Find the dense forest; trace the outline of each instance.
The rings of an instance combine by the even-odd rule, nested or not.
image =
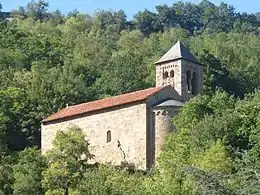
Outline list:
[[[171,5],[157,5],[155,13],[147,10],[139,12],[129,21],[123,11],[101,10],[92,15],[81,13],[75,10],[65,15],[58,10],[54,12],[48,11],[48,3],[41,0],[31,2],[25,7],[20,7],[9,13],[1,12],[2,6],[0,3],[0,194],[31,195],[50,194],[65,194],[76,195],[83,194],[189,194],[194,195],[201,194],[260,194],[260,92],[259,88],[260,78],[260,13],[250,14],[237,12],[233,6],[223,3],[216,5],[207,0],[203,0],[198,4],[178,2]],[[79,128],[73,127],[65,133],[58,133],[54,142],[54,149],[44,157],[40,152],[40,123],[42,119],[66,106],[151,87],[155,84],[155,63],[177,40],[181,40],[198,58],[204,65],[205,74],[204,93],[188,102],[173,121],[178,131],[169,135],[157,165],[151,170],[142,172],[128,166],[117,167],[105,166],[93,167],[88,164],[88,160],[96,154],[90,154],[85,136]]]

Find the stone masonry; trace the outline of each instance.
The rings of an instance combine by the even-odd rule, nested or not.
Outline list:
[[[171,85],[178,93],[182,97],[182,101],[184,102],[197,95],[203,93],[203,67],[189,51],[179,42],[178,42],[156,63],[156,86]]]
[[[82,129],[86,135],[86,139],[90,142],[90,152],[95,155],[94,159],[89,162],[92,163],[97,162],[103,164],[121,165],[123,163],[133,164],[137,169],[150,169],[154,164],[159,156],[164,144],[167,134],[176,131],[172,119],[178,112],[181,106],[192,97],[203,92],[203,67],[191,53],[178,41],[160,60],[156,62],[156,87],[114,97],[69,107],[62,110],[50,116],[42,122],[41,133],[41,148],[43,154],[52,149],[52,142],[56,135],[57,131],[66,131],[70,125],[75,125]]]
[[[87,139],[90,143],[90,150],[95,156],[91,162],[108,163],[119,165],[126,160],[129,163],[134,163],[137,168],[144,169],[146,168],[146,103],[133,105],[117,109],[108,110],[104,112],[100,112],[93,114],[56,123],[42,125],[42,151],[45,152],[52,148],[52,142],[58,130],[66,130],[67,127],[74,124],[83,129]],[[107,131],[111,131],[111,142],[107,143]],[[125,160],[124,155],[118,146],[118,141],[120,142],[122,150],[125,152]]]

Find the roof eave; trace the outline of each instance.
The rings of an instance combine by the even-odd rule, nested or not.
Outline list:
[[[156,67],[158,65],[164,64],[162,63],[172,62],[180,60],[184,60],[195,63],[199,65],[204,66],[204,64],[203,64],[198,61],[190,60],[183,57],[179,57],[179,58],[172,59],[163,61],[159,61],[155,62]]]
[[[88,114],[98,112],[104,110],[114,108],[116,107],[128,105],[134,103],[138,103],[145,102],[145,101],[148,97],[146,99],[133,102],[131,102],[123,104],[113,106],[100,109],[93,110],[80,113],[79,113],[72,115],[68,116],[60,117],[53,119],[48,119],[48,118],[41,121],[42,124],[47,123],[48,123],[60,120],[64,120],[78,116],[84,115],[90,113]]]
[[[146,104],[146,100],[150,97],[154,95],[159,92],[158,90],[157,92],[155,92],[146,97],[146,98],[135,101],[130,102],[118,105],[115,105],[113,106],[100,109],[93,110],[80,113],[68,116],[56,118],[54,119],[48,119],[48,118],[41,121],[42,124],[52,122],[59,120],[66,119],[82,115],[89,113],[97,112],[100,111],[113,108],[121,106],[123,106],[135,103],[143,103],[145,102]],[[168,87],[169,86],[166,86],[162,87],[160,91],[164,88]]]

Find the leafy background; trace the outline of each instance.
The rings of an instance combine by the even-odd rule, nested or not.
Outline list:
[[[198,4],[178,2],[170,6],[158,5],[155,13],[147,10],[138,12],[132,20],[127,20],[124,11],[98,11],[92,15],[73,11],[64,16],[60,11],[48,12],[48,2],[40,0],[14,10],[9,14],[0,11],[0,165],[0,194],[164,194],[259,194],[259,164],[260,94],[259,90],[260,76],[260,14],[239,13],[230,5],[223,3],[216,5],[206,0]],[[36,148],[40,146],[40,121],[50,114],[55,112],[66,106],[151,87],[155,85],[155,63],[177,40],[181,40],[198,58],[205,66],[204,96],[198,97],[188,103],[174,120],[178,133],[169,135],[163,152],[159,160],[160,167],[156,167],[145,175],[137,171],[133,174],[128,168],[118,170],[112,167],[86,168],[80,163],[78,158],[59,157],[54,151],[52,156],[43,157]],[[67,162],[69,166],[61,168],[58,159],[56,164],[51,161],[54,157]],[[76,167],[78,171],[76,176],[72,174]],[[60,143],[67,142],[64,137]],[[74,138],[80,140],[80,134]],[[65,187],[59,183],[68,183]],[[85,141],[81,140],[79,145]]]

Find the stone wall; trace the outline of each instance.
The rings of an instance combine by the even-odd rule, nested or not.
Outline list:
[[[177,115],[179,108],[180,107],[162,107],[160,108],[155,108],[153,109],[154,117],[154,127],[155,125],[154,141],[155,147],[154,145],[155,151],[155,160],[159,157],[160,153],[163,148],[165,141],[166,138],[169,133],[170,132],[174,132],[176,129],[172,121],[173,117]]]
[[[191,80],[193,76],[194,71],[197,75],[197,79],[198,93],[201,94],[203,93],[203,84],[204,76],[203,67],[204,66],[200,65],[184,60],[180,60],[182,61],[181,66],[182,79],[181,92],[184,102],[189,100],[191,98],[195,96],[191,93],[192,89],[192,85],[190,91],[187,90],[187,72],[189,69],[191,76]],[[190,84],[191,86],[191,83]]]
[[[182,81],[181,62],[181,60],[177,60],[179,61],[174,61],[168,62],[158,65],[156,65],[156,85],[157,87],[161,86],[170,85],[177,91],[180,96],[182,93],[181,87],[182,85],[181,81]],[[166,71],[168,74],[168,78],[163,78],[163,76]],[[174,71],[174,77],[173,77],[170,75],[171,71]]]
[[[146,103],[142,103],[111,110],[107,110],[97,113],[91,113],[91,115],[87,115],[76,118],[72,118],[68,120],[55,123],[45,124],[42,125],[42,152],[44,153],[52,148],[52,142],[58,130],[66,130],[68,126],[74,124],[83,129],[90,143],[90,150],[95,156],[91,163],[97,162],[102,163],[110,163],[113,165],[119,165],[125,160],[129,163],[133,163],[138,169],[146,169],[146,122],[147,112]],[[107,132],[111,131],[112,142],[107,143]],[[117,146],[120,141],[121,148]]]
[[[204,77],[203,72],[203,66],[200,65],[186,60],[178,60],[176,61],[171,61],[156,65],[156,85],[157,87],[161,86],[170,85],[175,89],[182,98],[184,102],[189,100],[190,98],[194,96],[187,88],[187,72],[189,69],[192,78],[194,71],[197,75],[197,81],[198,91],[201,95],[203,92],[203,81]],[[169,76],[165,79],[163,75],[167,72]],[[171,71],[175,72],[172,78]]]

